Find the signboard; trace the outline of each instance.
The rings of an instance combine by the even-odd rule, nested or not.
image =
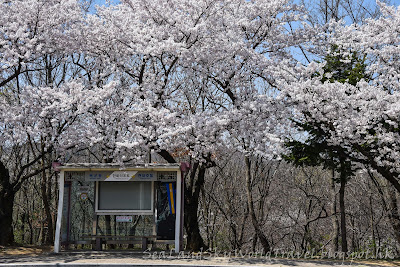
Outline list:
[[[172,182],[177,180],[177,172],[172,171],[160,171],[162,172],[158,172],[157,175],[158,176],[157,179],[158,181],[167,182]]]
[[[122,181],[120,182],[129,181],[156,181],[157,179],[157,172],[137,171],[125,171],[103,172],[99,171],[101,172],[85,172],[85,181],[93,181],[91,182],[98,181]]]
[[[116,222],[132,222],[132,216],[116,216]]]
[[[65,174],[65,181],[83,180],[85,179],[85,172],[71,171],[73,172],[69,171],[66,171]]]
[[[88,186],[78,186],[77,190],[77,194],[80,199],[80,200],[84,201],[89,198],[88,197],[90,187]]]
[[[105,179],[113,172],[108,171],[107,173],[106,171],[102,172],[101,171],[99,172],[85,172],[85,181],[89,181],[93,182],[98,181],[105,181]]]
[[[104,181],[130,181],[134,179],[137,172],[138,171],[115,171],[108,175]]]
[[[135,181],[156,181],[157,179],[157,173],[155,172],[138,172],[135,176]]]
[[[79,196],[82,201],[84,201],[88,199],[88,193],[81,193],[80,196]]]
[[[77,192],[80,193],[88,193],[90,188],[89,186],[78,186],[77,188]]]

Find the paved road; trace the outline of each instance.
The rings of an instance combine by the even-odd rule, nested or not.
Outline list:
[[[176,267],[180,266],[184,267],[203,266],[209,267],[220,266],[232,267],[237,266],[243,267],[270,266],[294,267],[299,266],[313,267],[334,266],[397,266],[395,265],[386,265],[373,263],[369,264],[348,261],[332,260],[298,260],[259,258],[235,258],[213,257],[206,257],[194,259],[189,258],[183,259],[177,256],[168,257],[169,255],[164,256],[146,254],[140,253],[131,253],[87,252],[81,253],[66,253],[54,254],[50,253],[37,256],[17,255],[10,256],[4,255],[0,255],[0,267],[7,266],[93,266],[111,266],[115,267],[120,266],[149,266],[153,267],[170,266]]]

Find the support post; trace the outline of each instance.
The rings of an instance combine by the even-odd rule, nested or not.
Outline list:
[[[180,243],[181,217],[181,211],[182,191],[182,185],[181,170],[177,171],[177,178],[176,189],[177,187],[176,198],[177,202],[176,203],[176,207],[175,226],[175,252],[178,253],[180,252]]]
[[[56,225],[55,239],[54,242],[54,251],[55,253],[59,253],[60,249],[60,236],[61,232],[62,214],[63,209],[64,189],[64,171],[62,170],[59,174],[59,194],[58,209]]]
[[[183,238],[184,228],[184,186],[184,175],[182,171],[181,173],[181,178],[182,178],[181,182],[182,186],[181,193],[181,211],[180,222],[181,226],[180,235],[180,250],[184,251],[184,242]]]
[[[102,247],[101,243],[96,236],[97,236],[97,232],[98,216],[96,212],[96,207],[95,209],[96,202],[93,207],[93,213],[92,230],[92,237],[95,237],[95,245],[92,245],[92,250],[101,250],[102,248]],[[98,198],[97,197],[97,192],[98,182],[95,182],[94,199]],[[100,246],[98,243],[100,242]]]

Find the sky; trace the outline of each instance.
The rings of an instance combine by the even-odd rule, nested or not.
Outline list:
[[[92,12],[95,12],[94,5],[104,5],[108,2],[115,3],[119,3],[119,0],[94,0],[93,2],[94,4],[92,8]],[[369,6],[371,6],[375,5],[376,1],[377,0],[347,0],[353,3],[361,2],[366,5]],[[385,2],[387,1],[392,5],[400,6],[400,0],[380,0]],[[302,1],[309,2],[318,2],[321,0],[293,0],[295,4],[296,3],[301,3]],[[269,1],[267,0],[260,0],[263,1]],[[159,1],[164,1],[162,0],[161,0]]]
[[[358,3],[362,3],[363,6],[368,7],[370,8],[375,6],[376,4],[376,0],[338,0],[345,4],[346,1],[350,1],[354,7],[356,7]],[[118,4],[121,0],[93,0],[93,5],[91,9],[91,12],[95,13],[95,5],[104,5],[110,3],[114,4]],[[293,2],[297,4],[302,4],[300,3],[305,2],[307,4],[311,3],[316,5],[321,2],[323,1],[321,0],[293,0]],[[389,2],[389,4],[399,6],[400,4],[400,0],[380,0],[385,2]],[[346,24],[350,24],[352,23],[351,18],[350,20],[348,16],[345,20]],[[297,52],[294,50],[297,54],[298,53],[301,58],[303,58],[302,54],[298,50]],[[166,1],[164,0],[152,0],[155,1]],[[327,0],[330,2],[336,1],[334,0]],[[261,1],[269,1],[267,0],[258,0]],[[305,63],[307,62],[302,62]]]
[[[94,7],[96,5],[104,5],[108,2],[115,3],[119,3],[119,0],[94,0],[93,3],[93,4],[91,8],[91,12],[95,13],[94,12],[95,10]]]
[[[99,5],[103,5],[108,1],[106,0],[94,0],[94,4],[95,3]],[[400,0],[390,0],[390,2],[394,5],[399,6],[400,4]],[[365,3],[374,3],[377,1],[375,0],[364,0]],[[119,0],[110,0],[113,2],[119,2]],[[300,2],[299,0],[295,0],[294,2]],[[353,1],[358,1],[356,0],[350,0]],[[266,1],[268,0],[264,0]]]

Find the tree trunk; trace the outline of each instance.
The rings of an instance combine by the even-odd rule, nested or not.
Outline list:
[[[191,171],[190,176],[190,181],[184,181],[184,225],[187,235],[187,249],[193,251],[198,251],[201,249],[206,250],[207,248],[202,237],[200,233],[198,221],[198,209],[200,193],[200,190],[204,183],[206,164],[200,165],[199,162],[195,162]],[[157,153],[162,157],[169,163],[177,163],[176,161],[168,151],[162,149]],[[197,174],[197,180],[196,177],[196,172]]]
[[[399,245],[400,243],[400,219],[399,210],[397,202],[397,198],[395,190],[391,188],[388,188],[389,196],[389,216],[392,227],[394,231],[395,236],[398,243]]]
[[[48,181],[46,173],[47,172],[43,169],[42,173],[41,190],[41,191],[46,219],[47,227],[47,234],[44,234],[45,237],[43,241],[44,244],[52,244],[54,243],[53,232],[53,224],[50,206],[50,201],[48,198],[48,190],[52,189],[46,185],[48,185]],[[43,166],[44,168],[44,164],[43,162]]]
[[[346,252],[348,251],[347,240],[346,221],[345,205],[344,200],[345,195],[346,177],[344,173],[341,173],[340,184],[339,196],[341,224],[341,238],[342,252]]]
[[[255,233],[254,232],[252,243],[252,252],[256,253],[254,252],[256,252],[256,248],[258,240],[258,235]]]
[[[198,210],[197,205],[198,204],[193,202],[195,201],[190,201],[190,204],[187,200],[185,203],[185,226],[187,234],[187,249],[191,251],[198,251],[202,249],[205,250],[206,246],[202,237],[201,236],[199,229],[197,212]]]
[[[136,219],[133,221],[133,225],[129,228],[129,235],[131,236],[135,236],[136,232],[136,228],[142,218],[142,216],[140,215],[136,216],[132,216]],[[128,248],[134,248],[134,245],[129,243]]]
[[[21,220],[22,224],[21,227],[22,236],[21,241],[23,245],[25,242],[25,228],[26,220],[27,216],[26,218],[26,214],[27,213],[23,212],[21,218],[22,216]]]
[[[0,162],[0,245],[9,245],[14,243],[14,238],[12,225],[13,211],[13,207],[15,195],[15,191],[10,183],[10,179],[9,172],[1,160]]]
[[[207,247],[200,233],[198,221],[198,208],[200,192],[201,188],[204,184],[205,173],[206,167],[196,162],[194,165],[190,175],[190,180],[189,185],[185,185],[185,202],[184,206],[185,210],[184,215],[184,225],[186,230],[187,236],[187,249],[191,251],[198,251],[202,249],[206,251]],[[197,179],[195,180],[196,175]]]
[[[372,195],[369,196],[370,214],[370,225],[372,233],[372,237],[373,249],[375,251],[377,251],[376,240],[375,232],[374,215],[373,217],[374,213],[373,204]]]
[[[0,234],[0,245],[9,245],[14,243],[14,238],[12,226],[13,209],[14,199],[14,194],[15,193],[10,190],[6,191],[1,189],[0,194]]]
[[[34,236],[34,231],[32,223],[32,217],[30,211],[31,210],[35,211],[34,201],[32,201],[32,207],[30,207],[29,203],[29,199],[27,191],[27,188],[23,188],[22,192],[25,199],[26,213],[26,221],[28,225],[30,233],[29,238],[29,244],[33,244]]]
[[[41,218],[40,221],[40,230],[38,238],[36,242],[37,244],[42,245],[44,244],[45,235],[44,232],[44,222],[42,214],[40,217]]]
[[[339,226],[338,217],[336,213],[337,209],[337,198],[336,194],[334,176],[335,172],[336,171],[332,170],[331,191],[332,189],[332,200],[333,200],[331,208],[332,216],[332,221],[333,229],[332,238],[333,244],[332,248],[334,252],[338,251],[339,243]]]
[[[258,222],[255,212],[254,208],[254,204],[252,196],[251,179],[251,164],[250,160],[248,156],[245,156],[245,168],[246,186],[247,200],[249,209],[249,213],[251,217],[253,226],[256,233],[263,247],[265,253],[269,252],[270,251],[270,247],[269,243]]]
[[[111,215],[105,215],[105,230],[106,236],[111,236],[112,234],[111,219]],[[111,249],[115,249],[115,244],[111,244],[109,245]]]

